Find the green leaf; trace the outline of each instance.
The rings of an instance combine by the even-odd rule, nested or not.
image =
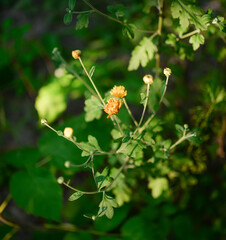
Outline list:
[[[105,193],[104,198],[101,202],[99,206],[100,209],[99,210],[98,215],[101,216],[106,215],[106,217],[110,219],[112,218],[114,214],[114,209],[112,209],[118,207],[118,205],[115,199]]]
[[[70,10],[72,11],[74,9],[76,2],[76,0],[69,0],[68,5]]]
[[[125,236],[125,239],[132,240],[155,240],[159,238],[150,238],[150,234],[147,233],[149,227],[151,226],[147,227],[145,226],[145,222],[147,222],[147,221],[143,219],[141,215],[137,215],[139,216],[136,216],[128,218],[128,219],[122,227],[121,231],[122,231],[123,236]],[[149,225],[151,225],[150,223]]]
[[[172,34],[168,34],[167,37],[167,38],[165,42],[166,44],[172,46],[172,47],[176,47],[177,38],[175,34],[171,33]]]
[[[192,36],[191,36],[189,40],[189,43],[191,43],[193,47],[193,49],[194,51],[198,49],[202,43],[203,45],[205,40],[203,35],[201,34],[196,34]]]
[[[90,152],[95,152],[96,150],[100,150],[101,152],[101,149],[96,138],[90,135],[88,137],[88,141],[87,143],[83,142],[80,143],[81,147],[86,150],[82,152],[82,156],[88,156],[92,153]],[[89,152],[85,152],[87,151],[88,151]]]
[[[122,31],[124,36],[126,36],[131,39],[134,39],[134,33],[132,29],[132,25],[125,25],[127,26],[123,27]]]
[[[39,161],[41,156],[39,150],[36,148],[28,147],[24,147],[26,148],[15,149],[17,150],[12,150],[7,152],[3,155],[2,160],[3,161],[16,167],[21,167],[30,168],[34,167],[37,162]]]
[[[131,190],[126,183],[126,179],[124,174],[122,173],[120,173],[120,174],[113,184],[113,190],[112,190],[114,195],[115,195],[116,200],[119,206],[122,206],[125,202],[129,202],[131,198],[132,191]],[[118,169],[112,167],[110,176],[114,179],[117,173],[118,173]]]
[[[111,183],[112,179],[111,178],[107,176],[109,172],[109,168],[107,167],[101,172],[103,173],[97,172],[96,171],[96,175],[95,178],[97,182],[98,188],[99,189],[103,188],[107,186]]]
[[[52,122],[66,109],[67,105],[67,100],[70,89],[70,85],[73,78],[71,75],[63,75],[62,77],[58,78],[53,78],[53,79],[50,83],[45,86],[44,86],[39,90],[38,95],[35,102],[35,107],[38,113],[40,119],[42,118],[46,118],[50,124]]]
[[[177,1],[173,1],[171,5],[171,9],[172,17],[175,18],[179,18],[179,20],[180,24],[184,31],[186,31],[186,30],[189,25],[189,16],[188,14],[181,6]]]
[[[94,147],[96,148],[94,149],[100,150],[101,150],[101,149],[96,138],[91,135],[88,136],[88,141],[90,144],[91,145]]]
[[[143,9],[143,12],[147,13],[148,14],[149,14],[152,7],[154,7],[158,8],[158,0],[150,0],[152,1],[147,1],[146,0],[145,5]]]
[[[94,120],[95,119],[100,119],[100,118],[102,114],[102,105],[101,105],[99,100],[93,96],[92,97],[86,100],[85,103],[85,107],[84,109],[86,113],[85,117],[85,121],[89,122]]]
[[[157,198],[160,197],[165,190],[168,190],[168,180],[165,178],[159,178],[153,179],[155,178],[149,178],[148,181],[149,179],[148,189],[149,187],[152,191],[152,194],[153,198]]]
[[[67,13],[64,15],[64,19],[62,20],[64,20],[64,24],[68,25],[69,24],[71,23],[72,19],[72,13]]]
[[[146,94],[144,93],[140,93],[141,101],[140,99],[140,104],[144,104],[146,99]]]
[[[176,130],[180,133],[183,133],[184,131],[184,130],[183,126],[179,125],[180,124],[175,124],[175,126]]]
[[[29,172],[22,171],[15,173],[12,177],[10,181],[10,192],[14,200],[19,207],[23,208],[26,212],[49,219],[58,221],[60,220],[62,203],[62,190],[56,180],[54,176],[45,169],[39,168],[33,170]]]
[[[78,199],[82,196],[83,196],[83,193],[81,192],[76,192],[74,193],[70,196],[68,200],[70,201],[74,201]]]
[[[156,50],[156,46],[155,46],[150,38],[144,37],[141,41],[138,46],[136,46],[134,50],[132,52],[132,56],[129,63],[128,70],[130,71],[138,69],[138,68],[140,64],[143,68],[144,67],[148,64],[149,61],[153,59],[154,53]]]
[[[79,15],[77,17],[76,30],[79,30],[83,28],[87,28],[89,23],[89,18],[90,12],[86,13],[88,12],[84,13],[77,14]]]
[[[120,147],[121,148],[117,150],[119,151],[117,152],[122,153],[131,157],[135,159],[135,164],[139,165],[142,163],[140,162],[143,158],[143,152],[142,148],[139,144],[138,145],[136,141],[132,141],[128,144],[129,143],[122,143]]]

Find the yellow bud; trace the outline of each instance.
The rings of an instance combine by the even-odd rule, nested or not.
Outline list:
[[[144,83],[147,84],[152,84],[153,82],[153,76],[149,74],[147,76],[146,74],[143,78]]]
[[[81,51],[79,50],[76,50],[72,51],[72,56],[74,59],[78,59],[81,55]]]
[[[64,136],[67,138],[71,138],[73,135],[73,129],[69,127],[66,127],[64,130]]]
[[[170,68],[165,68],[164,71],[163,71],[165,76],[170,76],[171,74],[172,73]]]

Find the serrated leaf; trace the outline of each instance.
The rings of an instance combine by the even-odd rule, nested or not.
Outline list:
[[[166,41],[165,42],[166,44],[172,46],[173,47],[177,46],[176,45],[177,38],[175,34],[171,33],[172,34],[168,34],[167,37]]]
[[[152,194],[153,198],[157,198],[160,197],[165,190],[168,190],[168,180],[165,178],[149,178],[148,181],[149,179],[148,189],[149,187],[152,191]]]
[[[96,148],[94,149],[100,150],[101,150],[101,149],[96,138],[91,135],[88,135],[88,142],[94,147]]]
[[[76,29],[77,30],[79,30],[83,28],[87,28],[89,23],[89,17],[90,13],[88,12],[89,13],[85,12],[87,13],[82,13],[78,14],[77,18]]]
[[[70,201],[74,201],[78,199],[82,196],[83,196],[83,193],[81,192],[76,192],[74,193],[70,196],[68,200]]]
[[[171,5],[171,9],[172,17],[175,18],[179,18],[179,20],[180,24],[184,31],[186,31],[186,30],[189,25],[189,16],[188,14],[181,6],[177,1],[173,1]]]
[[[132,56],[129,63],[128,69],[129,71],[136,70],[139,66],[140,64],[143,68],[144,67],[148,64],[149,61],[153,59],[154,53],[156,50],[156,46],[155,46],[150,38],[144,37],[140,42],[134,49],[132,52]]]
[[[94,120],[95,119],[100,119],[100,118],[102,114],[102,105],[101,105],[99,100],[96,98],[92,96],[92,97],[86,100],[85,103],[85,107],[84,109],[86,113],[85,118],[86,121],[89,122]]]
[[[202,43],[203,45],[205,40],[203,35],[201,34],[196,34],[192,36],[191,36],[189,40],[189,43],[191,43],[193,47],[193,49],[194,51],[198,49]]]
[[[72,13],[66,13],[64,16],[64,24],[68,25],[69,24],[71,23],[72,19]]]
[[[69,0],[68,5],[70,10],[72,11],[74,9],[76,2],[76,0]]]

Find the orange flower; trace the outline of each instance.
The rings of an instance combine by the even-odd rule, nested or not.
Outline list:
[[[108,101],[108,102],[105,107],[104,110],[107,114],[110,114],[106,117],[108,118],[112,115],[114,115],[118,113],[122,105],[122,100],[111,98]]]
[[[127,91],[126,91],[124,86],[114,86],[112,90],[110,92],[111,96],[118,97],[118,98],[122,98],[126,96],[127,95]]]

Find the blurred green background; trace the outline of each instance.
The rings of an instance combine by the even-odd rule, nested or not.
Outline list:
[[[150,60],[146,67],[133,71],[128,71],[128,66],[132,51],[146,33],[135,31],[134,40],[124,36],[122,26],[95,13],[90,14],[88,28],[79,29],[75,13],[70,24],[65,25],[63,20],[68,6],[68,1],[22,1],[2,0],[0,4],[0,74],[1,78],[0,105],[0,204],[0,239],[26,240],[51,239],[75,240],[82,239],[114,240],[119,239],[170,239],[187,240],[226,239],[226,180],[225,143],[226,128],[225,105],[225,76],[226,60],[225,33],[210,28],[205,34],[205,43],[195,53],[186,39],[181,42],[181,46],[177,49],[167,44],[168,34],[174,32],[174,24],[170,12],[171,1],[165,1],[162,43],[161,50],[161,68],[170,67],[173,73],[169,83],[165,102],[159,112],[158,132],[176,142],[174,125],[187,123],[191,128],[199,128],[202,141],[200,145],[183,144],[167,162],[159,162],[147,169],[139,168],[132,170],[128,185],[122,180],[121,187],[116,195],[122,206],[116,210],[112,221],[104,217],[93,221],[83,217],[84,213],[95,212],[100,200],[99,196],[85,197],[75,202],[68,202],[71,191],[55,184],[55,179],[62,175],[72,179],[72,183],[90,189],[94,186],[88,170],[66,169],[63,163],[69,159],[74,163],[83,162],[80,152],[71,145],[40,125],[40,118],[44,117],[59,130],[67,126],[72,126],[79,141],[87,141],[87,136],[91,134],[96,137],[104,150],[108,150],[111,142],[111,125],[103,115],[100,120],[86,122],[84,118],[84,101],[88,94],[79,79],[72,77],[59,62],[52,59],[52,50],[57,47],[64,58],[78,74],[83,75],[82,67],[70,56],[73,49],[81,49],[83,61],[89,69],[95,64],[94,80],[102,95],[115,85],[124,85],[128,92],[127,101],[137,120],[142,112],[139,93],[143,86],[142,78],[144,74],[156,74],[155,60]],[[108,5],[124,4],[120,8],[128,21],[143,29],[156,30],[158,11],[146,0],[100,1],[90,1],[98,9],[110,15]],[[217,15],[225,16],[225,0],[198,1],[198,5],[206,11],[210,8]],[[114,159],[107,160],[100,157],[96,161],[96,167],[102,168],[107,165],[114,167]],[[75,11],[86,11],[91,9],[82,1],[77,0]],[[120,118],[126,123],[130,122],[128,116],[122,111]],[[159,180],[152,184],[147,180],[151,175]],[[40,193],[40,198],[33,189],[34,184]],[[151,157],[145,154],[146,160]]]

